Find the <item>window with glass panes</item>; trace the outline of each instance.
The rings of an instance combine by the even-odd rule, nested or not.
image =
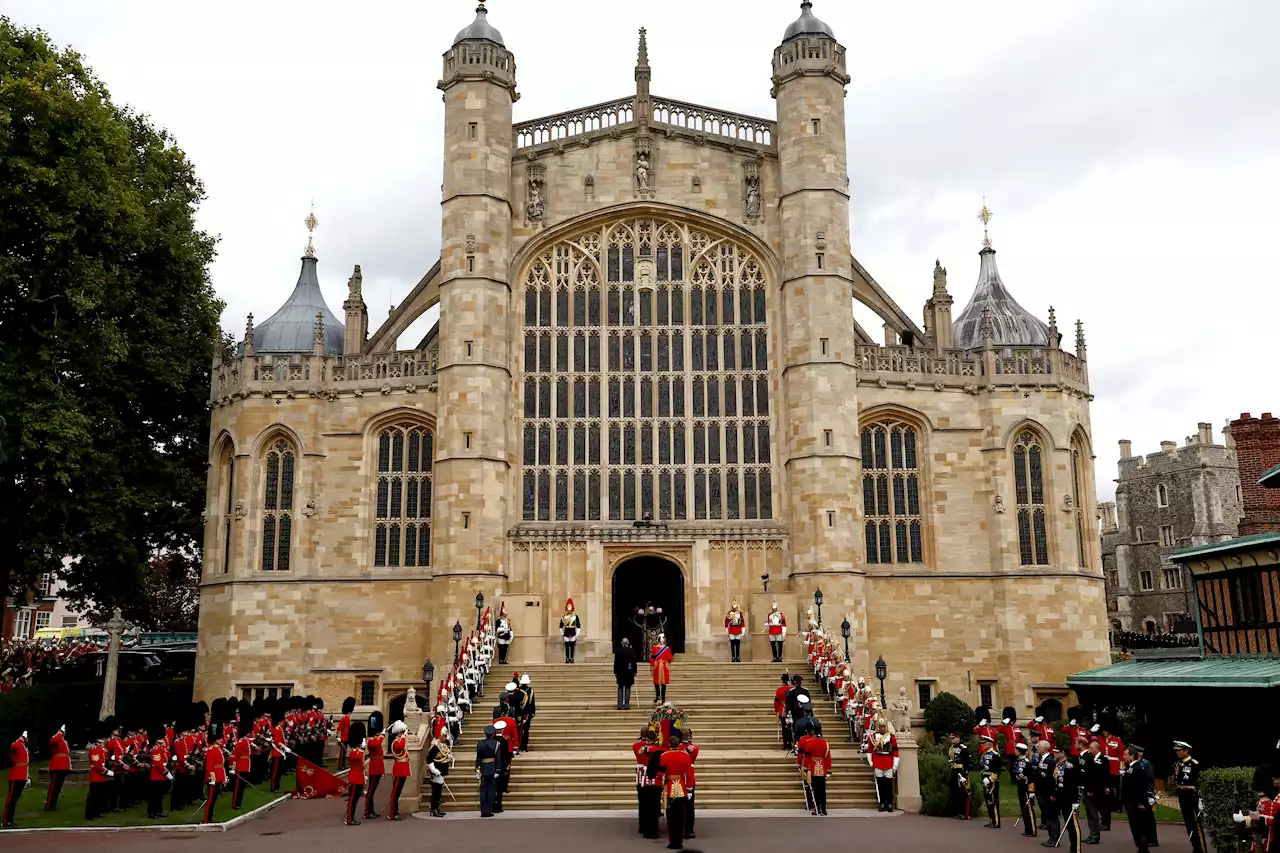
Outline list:
[[[522,514],[525,521],[571,521],[769,519],[773,513],[765,274],[759,257],[732,240],[660,219],[637,218],[596,227],[550,246],[534,259],[524,279]]]
[[[1014,480],[1021,565],[1045,565],[1049,564],[1044,476],[1044,453],[1039,439],[1028,430],[1019,435],[1013,449]]]
[[[434,454],[433,434],[427,427],[413,423],[402,423],[382,428],[377,435],[377,474],[375,493],[374,564],[378,567],[425,567],[431,564],[431,535],[432,477]]]
[[[287,441],[281,439],[274,442],[268,450],[264,463],[263,527],[261,565],[262,571],[289,571],[291,564],[292,522],[294,503],[296,455],[294,449]]]
[[[923,559],[919,437],[915,427],[901,423],[886,421],[864,427],[861,433],[866,554],[868,564],[921,563]]]

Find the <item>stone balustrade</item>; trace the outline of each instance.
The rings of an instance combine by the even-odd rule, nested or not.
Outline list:
[[[516,124],[513,129],[517,150],[559,141],[626,124],[633,121],[633,95],[599,104]]]
[[[653,97],[653,121],[655,125],[667,125],[715,137],[721,137],[749,144],[772,148],[776,137],[776,122],[717,109],[700,106],[662,97]]]
[[[388,393],[396,391],[434,390],[438,352],[434,346],[424,351],[414,350],[362,354],[353,356],[302,354],[253,354],[215,363],[212,373],[210,405],[215,406],[226,405],[240,398],[254,396],[308,396],[334,399],[345,393],[360,397],[367,393]]]
[[[1004,387],[1060,386],[1065,390],[1089,394],[1086,361],[1061,350],[1044,347],[995,347],[989,351],[948,349],[939,352],[928,348],[859,344],[856,351],[856,363],[860,382],[905,384],[909,387],[932,386],[937,390],[959,387],[971,392],[987,386]]]

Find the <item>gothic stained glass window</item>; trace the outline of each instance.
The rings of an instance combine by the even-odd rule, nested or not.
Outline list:
[[[378,469],[374,488],[375,502],[374,567],[428,567],[431,563],[431,525],[433,490],[434,435],[427,427],[407,421],[385,427],[378,432]],[[527,506],[532,497],[532,483],[527,478],[524,485],[524,499]],[[536,451],[531,436],[525,452],[530,455]]]
[[[1087,544],[1090,540],[1090,534],[1087,529],[1085,506],[1085,495],[1081,485],[1088,482],[1086,464],[1087,456],[1079,439],[1074,439],[1072,445],[1072,476],[1073,504],[1078,554],[1078,565],[1082,567],[1091,567],[1091,555]]]
[[[1039,438],[1029,430],[1019,434],[1013,450],[1014,479],[1020,559],[1022,565],[1049,565],[1049,556],[1045,494],[1043,449]]]
[[[766,293],[763,263],[739,243],[664,219],[638,218],[608,223],[570,236],[536,255],[524,277],[526,347],[524,368],[522,514],[525,520],[635,520],[648,513],[665,520],[772,518]],[[556,436],[555,454],[544,452],[545,436]],[[560,452],[561,436],[571,437],[570,453]],[[641,285],[651,272],[653,288]]]
[[[919,468],[919,434],[916,427],[891,420],[865,425],[861,432],[863,479],[861,487],[865,522],[865,544],[868,564],[923,563],[923,521],[920,496],[922,473]]]
[[[292,524],[293,519],[296,455],[294,449],[287,441],[281,439],[273,442],[267,451],[264,464],[263,536],[262,540],[261,567],[262,571],[287,571],[291,568]]]

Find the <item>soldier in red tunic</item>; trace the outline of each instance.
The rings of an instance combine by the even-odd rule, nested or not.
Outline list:
[[[1011,706],[1003,707],[1001,725],[996,727],[997,733],[1004,737],[1003,753],[1005,757],[1006,764],[1011,764],[1016,754],[1016,746],[1020,733],[1016,723],[1016,709]]]
[[[278,705],[273,709],[272,716],[273,724],[271,731],[270,792],[275,793],[279,792],[287,757],[293,752],[286,742],[283,722],[285,717],[283,707]]]
[[[636,778],[638,809],[638,831],[644,838],[655,839],[659,837],[658,829],[660,812],[660,787],[659,780],[649,774],[648,769],[651,759],[662,751],[656,744],[656,733],[651,729],[647,727],[641,729],[639,737],[633,744],[633,751],[636,761]]]
[[[810,811],[813,815],[827,816],[826,780],[832,773],[832,760],[830,748],[819,731],[801,737],[797,743],[797,760],[813,798]]]
[[[242,808],[244,792],[247,782],[247,777],[251,771],[252,755],[252,740],[247,730],[237,738],[232,748],[234,777],[232,808],[237,811]]]
[[[1070,739],[1070,753],[1073,757],[1077,757],[1081,755],[1082,751],[1079,741],[1083,739],[1087,745],[1089,739],[1089,735],[1088,731],[1085,727],[1077,725],[1077,718],[1071,718],[1067,726],[1063,729]]]
[[[28,733],[25,731],[10,745],[9,754],[11,765],[8,772],[8,790],[3,813],[3,827],[10,828],[16,826],[14,819],[18,799],[29,780],[29,768],[30,756],[27,746]]]
[[[741,641],[745,632],[746,622],[744,614],[740,609],[737,600],[734,599],[731,606],[725,617],[725,628],[730,642],[731,662],[741,662]]]
[[[372,715],[369,722],[367,744],[367,759],[366,773],[368,789],[365,796],[364,818],[369,819],[380,817],[374,809],[374,799],[376,791],[381,779],[385,774],[385,737],[381,730],[381,720],[380,715]]]
[[[364,790],[365,776],[365,725],[357,720],[348,724],[345,732],[347,739],[346,745],[349,749],[350,767],[347,779],[348,789],[348,798],[344,821],[345,825],[352,826],[361,824],[357,817],[357,809]]]
[[[389,752],[393,760],[393,766],[392,770],[393,782],[388,810],[388,820],[399,821],[405,819],[399,813],[398,801],[410,774],[410,766],[406,734],[406,724],[399,720],[392,724],[390,729],[391,745]]]
[[[869,763],[873,769],[877,793],[878,811],[894,812],[894,779],[899,768],[900,758],[897,740],[887,721],[883,716],[878,716],[874,725],[874,730],[869,739]]]
[[[56,809],[60,793],[66,778],[71,768],[69,747],[65,735],[66,725],[62,725],[50,740],[50,757],[49,768],[51,779],[46,798],[45,811],[51,811]]]
[[[168,767],[169,761],[169,750],[160,731],[152,733],[152,745],[149,752],[147,815],[149,819],[160,819],[168,816],[162,810],[163,797],[167,790],[172,777]]]
[[[214,822],[214,809],[217,798],[227,781],[224,759],[224,753],[220,744],[213,742],[204,749],[204,776],[208,784],[203,823],[208,824]]]
[[[348,737],[352,723],[351,715],[356,705],[355,697],[347,697],[343,702],[341,709],[343,715],[336,724],[336,729],[338,740],[338,761],[337,770],[341,771],[347,767],[347,761]]]
[[[683,849],[683,843],[686,817],[688,781],[687,776],[692,767],[693,760],[689,754],[681,749],[681,739],[678,732],[673,731],[671,738],[671,747],[661,755],[659,762],[662,780],[662,795],[666,803],[668,837],[669,843],[666,849]]]
[[[696,837],[694,830],[695,816],[695,803],[694,798],[696,782],[695,766],[700,750],[698,746],[690,742],[684,742],[678,747],[690,756],[691,764],[686,774],[687,784],[687,798],[685,827],[684,838],[689,839]],[[690,733],[686,730],[684,734],[686,738],[691,737]]]
[[[658,643],[651,648],[650,662],[655,693],[654,702],[657,704],[666,700],[666,689],[670,682],[670,666],[674,655],[663,634],[658,634]]]
[[[773,662],[778,663],[782,662],[783,656],[783,646],[787,629],[785,615],[779,611],[777,601],[773,600],[770,612],[766,618],[766,633],[768,634],[771,647]]]

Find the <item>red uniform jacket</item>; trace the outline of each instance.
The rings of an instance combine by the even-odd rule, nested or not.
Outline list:
[[[384,750],[384,736],[380,734],[367,739],[368,751],[368,763],[367,776],[380,776],[385,775]]]
[[[248,773],[251,769],[252,753],[252,740],[247,736],[238,739],[235,745],[233,754],[235,771],[238,774]]]
[[[690,756],[691,762],[690,766],[686,773],[687,786],[691,792],[695,788],[696,782],[695,764],[700,750],[698,746],[694,744],[682,744],[680,749]]]
[[[786,624],[785,616],[780,612],[776,612],[778,624],[772,624],[772,621],[767,616],[768,629],[768,634],[777,637],[783,635]],[[770,616],[776,615],[771,613]]]
[[[813,776],[828,776],[833,768],[829,744],[821,737],[813,735],[806,735],[797,742],[797,754],[803,758],[801,766]]]
[[[1124,747],[1122,741],[1118,738],[1114,736],[1109,736],[1102,741],[1103,751],[1108,758],[1110,769],[1110,775],[1113,777],[1120,775],[1120,767],[1124,752]]]
[[[154,782],[166,781],[167,765],[169,758],[168,750],[163,742],[158,742],[150,751],[151,764],[149,774],[149,779]]]
[[[69,749],[65,736],[59,730],[50,740],[50,750],[51,756],[49,766],[50,771],[70,771],[71,767]]]
[[[165,738],[166,746],[170,749],[172,749],[175,733],[174,729],[168,726],[165,730]]]
[[[338,722],[336,726],[336,730],[340,745],[345,745],[351,723],[351,719],[349,715],[344,715]]]
[[[499,721],[505,722],[505,727],[500,731],[500,735],[504,737],[508,742],[513,750],[517,750],[521,748],[519,730],[514,719],[510,716],[498,717],[493,721],[495,724]]]
[[[8,772],[8,781],[28,781],[29,777],[28,771],[30,756],[24,739],[20,737],[10,746],[9,754],[11,762],[11,766]]]
[[[786,695],[790,688],[790,685],[783,685],[776,689],[773,704],[774,714],[780,717],[785,716],[785,701]]]
[[[350,768],[347,780],[348,784],[353,785],[363,785],[365,782],[365,753],[358,747],[351,747],[349,751]]]
[[[984,726],[974,726],[973,733],[980,738],[984,735],[991,737],[993,741],[995,740],[997,733],[996,729],[990,725]]]
[[[739,637],[745,632],[745,619],[740,611],[730,611],[725,618],[725,626],[730,636]]]
[[[393,760],[393,777],[408,777],[410,773],[410,766],[407,749],[407,740],[404,734],[395,737],[391,746],[391,756]]]
[[[652,647],[650,660],[653,684],[658,685],[666,685],[670,683],[670,664],[673,659],[673,653],[669,645],[661,644]]]
[[[1082,753],[1076,742],[1081,738],[1088,740],[1088,732],[1084,727],[1067,725],[1063,730],[1070,737],[1069,754],[1073,756],[1078,756]]]
[[[689,754],[681,750],[668,750],[661,755],[659,760],[663,776],[663,796],[667,799],[682,797],[686,796],[689,785],[687,775],[691,768],[693,761]]]
[[[284,728],[280,725],[274,725],[271,730],[271,735],[272,741],[276,748],[273,753],[276,757],[280,757],[283,753],[285,746]]]
[[[997,727],[997,732],[1005,737],[1004,755],[1010,756],[1015,754],[1019,731],[1014,725],[1005,725],[1003,724]]]
[[[216,784],[226,784],[227,778],[224,763],[224,754],[220,745],[212,744],[205,751],[205,778]]]
[[[874,769],[881,770],[893,770],[894,759],[899,757],[899,752],[898,743],[895,736],[891,735],[887,747],[879,749],[874,749],[872,753],[872,765]]]
[[[438,739],[445,740],[444,735],[448,728],[448,724],[445,717],[437,715],[433,718],[432,733],[432,739]]]
[[[189,759],[190,747],[189,738],[185,737],[179,737],[175,739],[173,746],[173,756],[179,772],[188,772],[185,766]]]
[[[1031,732],[1039,732],[1041,739],[1047,741],[1051,746],[1055,746],[1055,742],[1054,737],[1055,733],[1055,729],[1051,726],[1047,724],[1033,724],[1028,727]]]
[[[107,782],[108,778],[106,775],[106,751],[102,746],[95,745],[89,748],[88,754],[90,763],[89,783],[95,783]]]

